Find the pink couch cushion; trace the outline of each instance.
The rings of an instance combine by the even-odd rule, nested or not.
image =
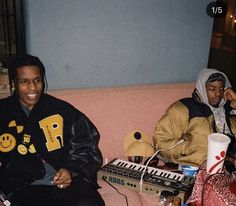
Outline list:
[[[59,98],[66,100],[83,112],[92,120],[97,127],[101,135],[100,145],[99,145],[105,159],[109,161],[115,157],[124,157],[124,138],[128,132],[135,130],[140,130],[144,132],[151,138],[153,134],[156,123],[164,113],[168,106],[179,98],[190,96],[194,87],[194,83],[179,83],[177,84],[166,84],[154,85],[132,86],[116,87],[106,88],[78,89],[51,91],[49,93]]]

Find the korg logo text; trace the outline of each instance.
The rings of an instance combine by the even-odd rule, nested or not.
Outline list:
[[[120,185],[124,185],[125,184],[124,180],[122,180],[118,178],[109,176],[109,182],[115,183]]]

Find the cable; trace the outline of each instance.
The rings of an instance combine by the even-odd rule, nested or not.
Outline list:
[[[126,201],[126,205],[129,206],[128,201],[128,200],[127,196],[120,192],[116,187],[111,184],[103,177],[101,178],[109,185],[117,191],[120,195],[124,196]]]
[[[147,169],[148,166],[150,162],[159,152],[168,151],[174,148],[178,145],[185,141],[185,139],[181,139],[181,140],[172,146],[166,149],[160,149],[155,152],[147,162],[145,166],[145,168],[142,173],[140,180],[140,193],[142,193],[143,182],[143,178]]]

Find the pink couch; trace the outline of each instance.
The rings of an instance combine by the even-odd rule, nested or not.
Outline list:
[[[59,98],[66,100],[83,112],[89,117],[99,130],[101,137],[99,146],[102,152],[104,159],[104,163],[115,158],[120,158],[124,157],[124,138],[128,132],[135,130],[140,130],[146,133],[151,140],[154,130],[155,124],[160,118],[169,105],[180,98],[190,96],[194,88],[194,83],[180,83],[176,84],[163,84],[155,85],[133,86],[129,86],[105,88],[79,89],[61,90],[47,92]],[[157,205],[158,198],[145,194],[141,194],[124,188],[118,187],[120,191],[128,196],[129,206],[151,206]],[[99,180],[99,184],[103,187],[98,191],[102,194],[107,206],[121,206],[126,205],[124,197],[120,195],[112,188],[103,181]]]

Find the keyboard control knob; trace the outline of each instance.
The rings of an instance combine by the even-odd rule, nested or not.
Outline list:
[[[165,181],[162,183],[166,186],[170,186],[171,184],[171,182],[169,181]]]

